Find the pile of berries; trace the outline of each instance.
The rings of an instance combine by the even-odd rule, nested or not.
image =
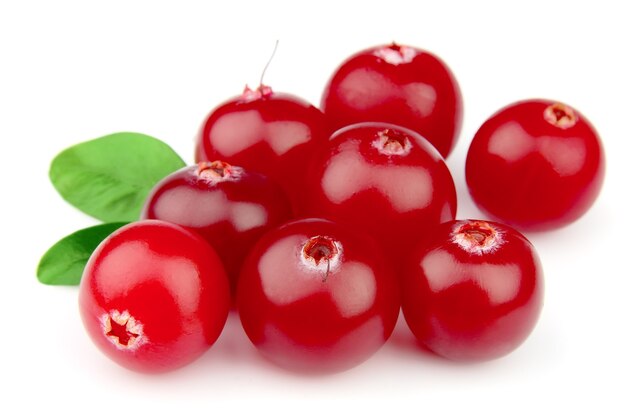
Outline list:
[[[145,203],[141,220],[120,228],[98,246],[84,270],[79,297],[83,322],[94,342],[115,362],[137,371],[168,371],[193,361],[213,344],[221,333],[230,310],[237,310],[245,333],[262,354],[276,364],[292,370],[331,372],[354,367],[375,353],[391,335],[401,310],[415,338],[436,354],[455,360],[484,360],[504,356],[522,343],[536,324],[543,302],[543,279],[540,261],[531,243],[511,226],[524,230],[549,230],[571,223],[586,212],[599,194],[605,170],[601,143],[593,127],[580,113],[563,103],[541,100],[520,101],[500,110],[479,127],[468,152],[466,167],[467,186],[476,204],[493,220],[455,220],[457,205],[455,184],[444,160],[457,142],[462,118],[462,101],[458,85],[448,67],[436,56],[413,47],[392,44],[360,51],[341,64],[326,86],[320,109],[297,97],[273,91],[265,84],[217,106],[203,122],[197,139],[196,164],[173,173],[157,184]]]

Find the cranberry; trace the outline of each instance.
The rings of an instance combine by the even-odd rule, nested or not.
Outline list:
[[[230,279],[233,295],[240,266],[251,247],[268,230],[292,218],[289,203],[281,188],[266,177],[220,161],[202,162],[197,165],[184,168],[170,175],[157,184],[145,202],[142,217],[167,221],[191,228],[205,238],[217,252],[224,265]]]
[[[289,197],[296,199],[302,192],[302,176],[306,169],[310,153],[328,138],[329,133],[325,115],[312,105],[297,97],[281,93],[274,93],[269,87],[262,85],[255,91],[246,88],[243,94],[222,104],[212,111],[203,124],[197,140],[196,161],[203,161],[220,159],[266,175],[278,182],[287,192]]]
[[[364,50],[352,56],[340,65],[325,88],[322,100],[321,108],[328,115],[333,127],[338,128],[354,123],[372,121],[387,122],[403,126],[418,132],[433,144],[443,157],[447,157],[457,140],[462,120],[462,100],[458,85],[453,75],[442,60],[430,53],[413,47],[393,43],[390,45],[380,46]]]
[[[308,199],[300,209],[301,214],[323,217],[353,226],[374,236],[386,250],[392,259],[400,262],[412,246],[434,225],[456,218],[456,195],[454,183],[446,164],[430,143],[414,132],[400,127],[382,123],[362,123],[347,127],[336,132],[314,160],[306,182]]]
[[[600,191],[604,176],[605,164],[601,142],[594,128],[579,112],[564,104],[543,100],[528,100],[515,103],[499,111],[485,122],[476,133],[469,150],[466,163],[466,179],[470,193],[479,207],[496,219],[526,230],[542,230],[558,228],[574,221],[583,215],[592,205]]]
[[[409,260],[402,280],[402,306],[404,316],[411,330],[420,342],[438,355],[455,360],[486,360],[502,356],[512,351],[524,341],[535,326],[542,306],[543,288],[542,268],[534,248],[526,238],[510,227],[492,222],[471,220],[467,221],[454,221],[443,224],[422,240]]]
[[[132,223],[117,230],[96,248],[85,269],[80,286],[79,301],[83,323],[94,343],[108,356],[120,365],[136,371],[155,372],[171,370],[185,365],[198,357],[216,341],[225,323],[229,308],[228,282],[219,259],[209,244],[197,235],[179,226],[160,221],[151,220]]]
[[[338,224],[323,220],[308,219],[289,223],[269,233],[261,239],[245,262],[239,281],[237,299],[241,322],[249,338],[264,356],[281,366],[294,370],[320,372],[345,370],[362,362],[379,349],[390,336],[399,313],[399,296],[397,282],[387,266],[376,243],[368,237],[352,231]]]

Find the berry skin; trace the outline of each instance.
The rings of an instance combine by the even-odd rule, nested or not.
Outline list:
[[[508,226],[486,221],[468,220],[464,221],[452,221],[441,225],[422,240],[408,261],[402,280],[402,311],[409,327],[420,342],[435,353],[448,359],[464,361],[478,361],[492,359],[508,354],[522,343],[534,328],[542,307],[543,291],[543,277],[540,261],[531,243],[522,235]]]
[[[337,131],[320,151],[311,166],[306,185],[308,199],[299,211],[307,216],[322,217],[348,225],[374,236],[396,264],[400,264],[410,248],[431,228],[442,222],[454,219],[456,214],[456,193],[454,183],[446,164],[430,143],[416,133],[400,127],[383,123],[360,123]]]
[[[172,370],[184,366],[197,358],[213,344],[223,329],[229,310],[229,298],[228,281],[220,261],[211,247],[200,236],[177,225],[155,220],[134,222],[119,229],[101,243],[92,255],[84,271],[79,292],[79,303],[82,320],[91,339],[110,359],[129,369],[142,372],[159,372]]]
[[[240,267],[248,252],[254,244],[265,232],[291,219],[289,201],[280,187],[268,178],[221,161],[213,161],[183,168],[165,178],[155,186],[145,203],[141,218],[163,220],[184,226],[197,232],[215,249],[223,263],[231,283],[231,293],[234,294]]]
[[[466,159],[466,180],[471,196],[480,208],[494,218],[521,229],[536,231],[554,229],[567,225],[580,217],[590,208],[600,192],[604,176],[605,161],[601,142],[594,128],[579,112],[564,104],[535,99],[515,103],[501,110],[488,119],[479,129],[472,142]]]
[[[364,50],[352,56],[342,63],[331,78],[324,91],[321,106],[335,129],[354,123],[371,121],[392,123],[414,130],[431,142],[445,159],[456,143],[462,122],[462,99],[458,85],[452,73],[442,60],[430,53],[413,47],[393,43]]]
[[[325,115],[314,106],[297,97],[282,93],[274,93],[269,87],[262,85],[255,91],[246,88],[243,94],[220,105],[209,114],[202,126],[197,140],[196,155],[196,162],[211,160],[226,160],[230,163],[268,176],[281,185],[292,200],[302,193],[302,177],[308,165],[310,153],[328,139],[329,133]]]
[[[395,325],[399,311],[398,283],[395,275],[391,274],[376,243],[366,236],[352,231],[341,225],[320,219],[308,219],[289,223],[269,233],[260,240],[245,262],[239,281],[237,296],[240,319],[246,333],[252,342],[266,358],[287,369],[309,372],[332,372],[346,370],[364,361],[378,350],[389,337]]]

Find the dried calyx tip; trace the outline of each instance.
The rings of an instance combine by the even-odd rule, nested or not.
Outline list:
[[[559,103],[555,103],[548,106],[544,111],[544,119],[549,123],[553,125],[562,129],[566,129],[571,127],[575,125],[578,119],[573,109],[565,104]]]
[[[272,88],[266,85],[262,84],[256,89],[254,90],[247,85],[245,86],[244,91],[242,95],[242,99],[247,102],[270,97],[273,93]]]
[[[198,164],[197,175],[203,179],[214,180],[220,180],[228,177],[231,173],[232,169],[231,165],[225,162],[219,161],[214,161],[212,162],[202,162]]]
[[[469,252],[480,254],[494,250],[498,248],[502,242],[502,238],[501,233],[489,223],[485,221],[472,221],[462,222],[453,232],[452,237],[454,242]]]
[[[325,282],[329,276],[331,271],[337,267],[341,254],[342,247],[340,243],[330,237],[322,236],[316,236],[307,240],[302,249],[302,256],[303,262],[306,267],[314,270],[323,273],[322,282]]]
[[[145,339],[143,332],[143,326],[130,315],[128,311],[120,312],[116,310],[112,310],[111,312],[106,314],[102,317],[103,331],[107,338],[119,349],[133,349],[139,346]]]
[[[273,59],[276,53],[278,46],[279,41],[277,39],[272,52],[261,73],[259,84],[258,88],[252,90],[247,84],[245,87],[242,96],[243,101],[248,102],[270,97],[273,94],[273,90],[268,86],[264,84],[264,80],[265,74]]]
[[[392,65],[396,65],[409,63],[417,56],[418,52],[415,48],[408,46],[398,44],[394,41],[389,45],[378,49],[374,51],[374,55],[388,63]]]
[[[377,132],[377,136],[372,145],[382,154],[389,155],[403,155],[408,154],[412,146],[408,136],[402,132],[390,129],[386,129],[381,131]]]
[[[317,265],[318,265],[323,261],[329,262],[331,258],[338,254],[338,248],[334,240],[328,237],[322,236],[317,236],[309,239],[303,248],[303,252],[304,256],[307,260],[312,261]]]

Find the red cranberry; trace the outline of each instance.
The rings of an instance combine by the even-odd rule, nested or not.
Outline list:
[[[224,326],[229,308],[228,282],[221,262],[211,247],[199,236],[177,225],[159,221],[140,221],[121,228],[108,237],[94,252],[85,268],[80,287],[79,302],[83,322],[92,340],[108,356],[120,365],[136,371],[155,372],[171,370],[182,366],[197,358],[215,342]]]
[[[306,184],[308,199],[300,209],[301,213],[322,217],[353,226],[374,236],[386,250],[392,259],[401,262],[409,249],[434,225],[456,218],[456,195],[454,183],[446,164],[433,147],[415,132],[395,126],[382,123],[362,123],[347,127],[336,132],[314,160]]]
[[[245,262],[239,281],[237,299],[241,322],[249,338],[265,357],[279,365],[290,369],[318,372],[345,370],[364,361],[382,346],[393,330],[399,311],[399,294],[395,276],[391,275],[378,246],[372,239],[329,221],[310,219],[289,223],[269,233],[261,239]]]
[[[485,360],[503,356],[518,347],[528,336],[536,324],[542,306],[543,288],[542,268],[534,248],[526,238],[510,227],[485,221],[450,221],[439,226],[435,231],[424,238],[410,257],[402,281],[402,306],[404,316],[410,328],[419,341],[438,355],[455,360]]]
[[[476,133],[469,150],[466,163],[466,179],[469,190],[474,200],[480,208],[496,219],[526,230],[540,230],[553,229],[569,224],[583,215],[592,205],[600,191],[604,176],[605,164],[601,142],[594,128],[579,112],[564,104],[543,100],[528,100],[515,103],[499,111],[485,122]]]
[[[335,129],[354,123],[373,121],[391,123],[406,127],[418,132],[433,144],[445,159],[457,141],[462,119],[462,100],[458,85],[452,73],[441,59],[428,52],[413,47],[394,44],[365,49],[354,55],[341,64],[330,80],[324,92],[321,106]]]
[[[297,97],[291,95],[273,92],[269,87],[262,85],[255,91],[246,88],[243,94],[222,104],[212,111],[203,124],[197,141],[196,161],[216,160],[221,159],[253,171],[267,175],[283,186],[290,198],[295,198],[302,193],[302,177],[307,167],[310,153],[318,146],[327,140],[329,134],[325,115],[312,105]]]
[[[163,220],[181,225],[196,231],[206,239],[216,251],[222,261],[229,276],[233,294],[241,264],[251,247],[265,232],[291,218],[289,203],[281,188],[266,177],[220,161],[202,162],[197,165],[184,168],[170,175],[157,184],[145,203],[142,218]]]

